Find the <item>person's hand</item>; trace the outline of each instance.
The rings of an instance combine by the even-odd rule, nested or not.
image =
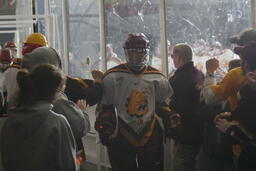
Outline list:
[[[81,165],[86,159],[84,150],[79,150],[76,155],[76,163],[77,165]]]
[[[170,116],[171,123],[171,127],[173,128],[177,127],[181,125],[181,119],[179,114],[177,113],[173,114]]]
[[[215,124],[219,119],[224,119],[228,120],[231,116],[232,115],[231,112],[225,112],[218,114],[214,119]]]
[[[166,133],[166,136],[169,138],[173,138],[174,140],[178,140],[182,137],[184,130],[184,126],[182,125],[181,118],[180,114],[176,113],[175,113],[170,116],[170,126],[169,126],[165,128],[166,130],[165,129]]]
[[[82,99],[81,99],[77,101],[77,106],[82,110],[86,110],[86,109],[88,106],[86,102],[86,100]]]
[[[216,127],[221,131],[225,133],[231,126],[238,125],[238,122],[236,121],[229,121],[225,119],[218,119],[216,122]]]
[[[256,71],[252,72],[248,72],[246,75],[248,79],[252,84],[252,85],[256,86]]]
[[[207,60],[206,63],[206,68],[207,72],[212,74],[216,71],[219,66],[219,62],[218,59],[214,58]]]
[[[98,83],[102,82],[103,76],[104,75],[103,72],[102,72],[98,70],[92,70],[91,72],[93,79],[94,77],[94,82],[97,83]]]

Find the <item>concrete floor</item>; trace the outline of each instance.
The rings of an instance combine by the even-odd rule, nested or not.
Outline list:
[[[97,171],[97,166],[95,164],[89,163],[88,162],[83,164],[82,164],[80,168],[80,171]],[[111,168],[102,167],[101,170],[102,171],[112,171]]]
[[[80,170],[81,171],[97,171],[97,168],[95,164],[90,164],[92,163],[85,162],[85,163],[81,165]]]

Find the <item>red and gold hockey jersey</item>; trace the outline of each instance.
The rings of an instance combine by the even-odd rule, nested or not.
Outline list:
[[[135,146],[143,146],[148,140],[152,134],[152,132],[155,127],[157,122],[155,112],[156,108],[156,104],[161,104],[170,98],[172,94],[172,89],[167,79],[161,72],[154,68],[150,66],[146,66],[140,74],[136,74],[129,69],[126,64],[122,64],[111,69],[106,72],[103,81],[103,97],[101,103],[103,105],[112,105],[116,110],[118,118],[118,125],[120,133],[126,137],[130,143],[131,143]]]

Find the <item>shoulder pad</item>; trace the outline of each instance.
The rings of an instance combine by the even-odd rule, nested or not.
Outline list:
[[[157,69],[149,65],[148,65],[146,70],[143,72],[146,74],[160,74],[164,76],[161,72],[162,71],[160,71]]]
[[[127,67],[125,64],[121,64],[119,65],[114,67],[110,69],[105,72],[103,77],[104,77],[110,73],[115,72],[119,72],[132,73]]]

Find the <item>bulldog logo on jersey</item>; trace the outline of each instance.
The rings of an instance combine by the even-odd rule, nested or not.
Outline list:
[[[147,91],[132,90],[130,97],[127,99],[127,103],[126,105],[127,109],[127,113],[132,116],[141,117],[146,114],[147,114],[149,109],[148,108],[148,96],[149,92]]]

